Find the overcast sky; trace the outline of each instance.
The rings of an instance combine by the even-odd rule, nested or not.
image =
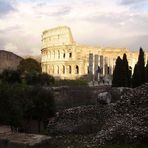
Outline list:
[[[0,49],[12,51],[20,55],[39,55],[41,47],[41,35],[43,30],[48,29],[61,25],[66,25],[70,27],[72,31],[75,41],[81,44],[85,44],[104,47],[126,47],[132,50],[138,50],[141,45],[144,50],[148,50],[148,0],[0,0]]]

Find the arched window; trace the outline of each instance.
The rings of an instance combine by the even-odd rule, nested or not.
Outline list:
[[[69,74],[73,73],[72,72],[72,69],[70,65],[68,66]]]
[[[65,51],[63,54],[63,58],[65,58]]]
[[[69,53],[69,58],[72,58],[72,52]]]
[[[65,66],[63,64],[63,74],[65,74]]]
[[[76,74],[79,74],[79,67],[80,66],[76,65]]]

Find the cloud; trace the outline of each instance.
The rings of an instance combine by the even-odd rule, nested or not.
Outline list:
[[[79,43],[87,44],[98,46],[110,46],[110,45],[119,47],[122,46],[132,49],[135,49],[138,45],[136,44],[144,45],[145,49],[148,49],[148,42],[143,38],[147,36],[148,16],[148,10],[135,7],[135,6],[143,2],[132,1],[126,0],[122,1],[116,0],[103,0],[105,1],[97,0],[83,0],[79,1],[73,0],[70,1],[66,0],[49,0],[51,1],[43,0],[11,0],[10,3],[6,0],[6,2],[16,11],[9,11],[9,9],[4,13],[9,12],[5,17],[0,17],[0,48],[6,49],[10,44],[18,48],[13,48],[11,49],[22,55],[36,54],[40,54],[41,44],[41,35],[44,30],[61,25],[66,25],[70,27],[72,31],[75,40]],[[134,9],[131,9],[131,5],[135,4],[134,5]]]
[[[2,16],[8,13],[13,10],[14,10],[14,8],[12,4],[9,0],[0,0],[0,16]]]
[[[121,0],[121,4],[129,5],[130,4],[137,4],[147,2],[147,0]]]

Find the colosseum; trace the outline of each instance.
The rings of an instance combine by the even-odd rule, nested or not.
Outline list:
[[[97,81],[102,77],[104,77],[111,78],[115,65],[116,58],[119,56],[122,57],[124,53],[126,53],[129,65],[130,65],[133,71],[134,67],[134,66],[138,59],[138,51],[130,51],[126,48],[108,48],[94,47],[86,45],[80,45],[75,42],[71,31],[69,27],[65,26],[59,26],[61,27],[52,28],[54,29],[45,30],[42,35],[42,48],[41,52],[42,56],[41,60],[42,66],[42,71],[54,76],[55,78],[60,79],[76,79],[86,77],[92,80],[96,80]],[[145,59],[147,62],[148,56],[148,52],[145,52]]]

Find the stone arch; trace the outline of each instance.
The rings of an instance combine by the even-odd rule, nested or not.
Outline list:
[[[55,65],[54,68],[54,72],[55,74],[59,74],[60,70],[58,65]]]
[[[60,51],[59,50],[57,51],[58,55],[58,59],[60,59]]]
[[[68,67],[68,73],[71,74],[72,72],[72,68],[70,64]]]
[[[63,50],[62,55],[62,56],[65,60],[66,55],[65,50]]]
[[[63,65],[62,69],[63,67],[62,71],[64,75],[66,73],[66,69],[64,65]]]
[[[54,57],[54,51],[52,49],[51,54],[51,59],[55,58]]]
[[[55,59],[56,55],[55,50],[53,52],[53,59]]]
[[[51,74],[54,74],[54,66],[52,65],[50,66],[51,70],[50,69]]]
[[[57,74],[61,73],[60,72],[60,69],[58,65],[57,66]]]
[[[72,52],[69,52],[69,58],[72,58]]]
[[[48,51],[48,58],[52,59],[51,58],[51,51]]]
[[[76,74],[79,74],[79,66],[77,64],[75,68],[77,69],[75,69],[76,71],[75,70]]]

